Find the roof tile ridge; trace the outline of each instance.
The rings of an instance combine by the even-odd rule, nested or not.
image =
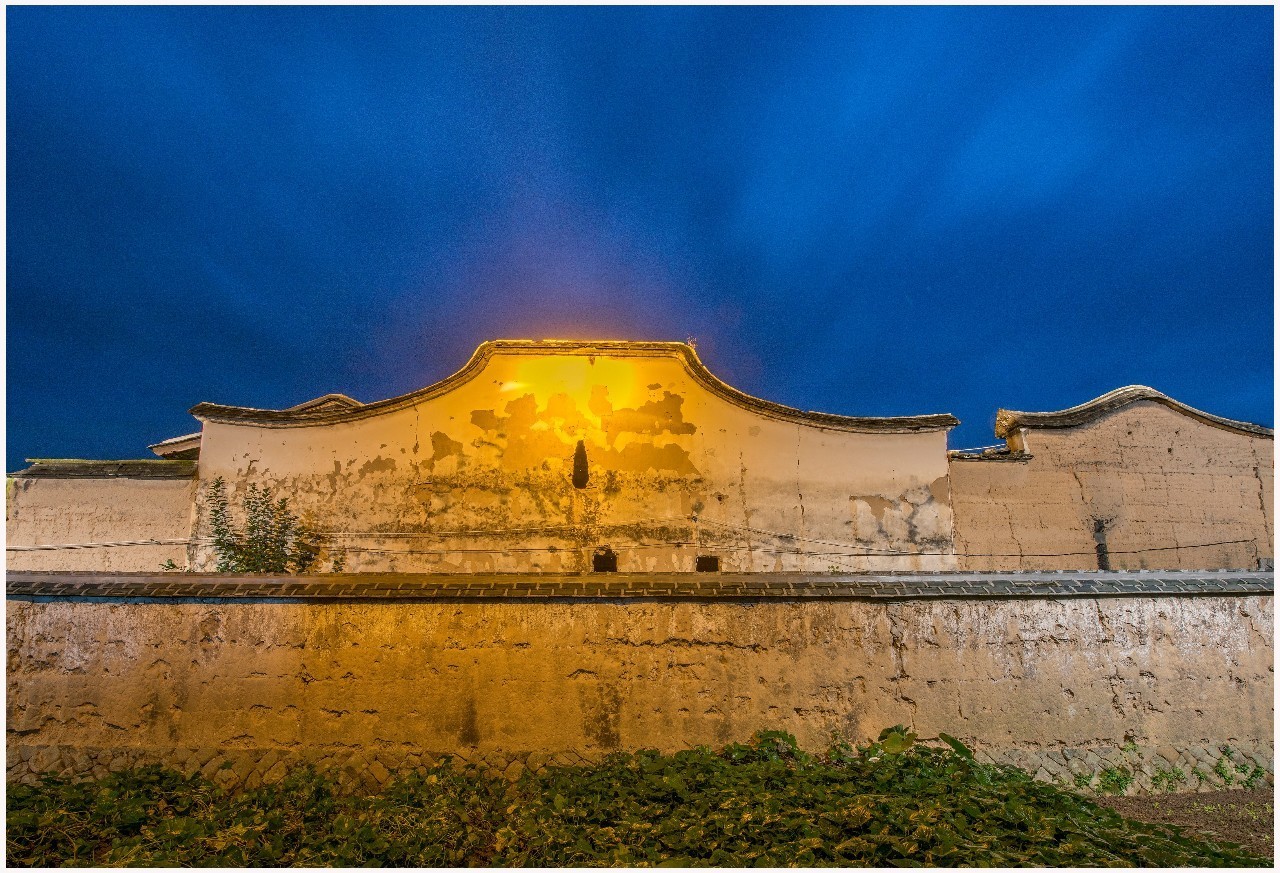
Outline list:
[[[999,409],[996,416],[995,435],[1006,439],[1017,429],[1053,428],[1072,427],[1090,423],[1132,404],[1143,401],[1157,402],[1179,413],[1216,427],[1260,437],[1273,438],[1273,430],[1257,424],[1230,419],[1212,414],[1180,402],[1149,386],[1135,384],[1118,388],[1083,403],[1057,411],[1033,412]]]
[[[959,424],[958,419],[948,413],[910,416],[852,416],[806,411],[754,397],[728,385],[709,371],[690,344],[673,341],[588,340],[490,340],[481,344],[462,368],[441,380],[410,393],[345,409],[305,409],[266,410],[209,403],[199,403],[188,411],[199,419],[231,423],[241,422],[270,427],[283,427],[344,422],[392,411],[445,393],[470,381],[496,353],[606,354],[616,352],[645,355],[673,355],[682,359],[689,372],[702,387],[726,401],[766,416],[813,426],[856,431],[885,432],[912,432],[948,429]]]

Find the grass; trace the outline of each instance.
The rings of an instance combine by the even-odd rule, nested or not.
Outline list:
[[[1270,866],[1239,849],[1191,839],[1174,827],[1133,822],[1061,788],[1037,782],[1019,769],[978,764],[962,744],[944,735],[947,747],[925,746],[899,726],[865,748],[837,744],[820,755],[806,754],[787,733],[761,732],[748,743],[665,755],[652,751],[614,755],[597,765],[526,773],[515,783],[449,763],[398,778],[377,796],[342,796],[330,780],[305,768],[294,771],[280,784],[229,795],[202,779],[150,766],[79,784],[52,777],[35,786],[9,785],[7,859],[11,866],[93,865],[218,866],[785,866],[789,865],[954,866]]]

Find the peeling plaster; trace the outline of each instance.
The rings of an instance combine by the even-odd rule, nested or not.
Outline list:
[[[760,569],[823,571],[833,564],[821,551],[839,551],[843,570],[1040,569],[1096,567],[1093,519],[1104,520],[1110,561],[1118,568],[1252,567],[1272,556],[1272,440],[1264,434],[1213,425],[1158,402],[1137,402],[1092,416],[1076,426],[1037,429],[1036,454],[1005,461],[948,460],[942,430],[886,433],[830,429],[771,414],[768,404],[732,404],[697,380],[679,358],[620,354],[519,356],[498,350],[484,359],[483,375],[375,416],[362,405],[298,427],[230,420],[206,421],[195,481],[20,479],[9,484],[8,529],[10,545],[207,536],[202,490],[218,475],[226,479],[233,503],[250,483],[273,488],[323,531],[344,533],[348,571],[400,569],[451,572],[584,569],[594,548],[606,544],[619,553],[619,569],[693,571],[695,552],[716,554],[725,570]],[[14,569],[154,569],[167,559],[199,569],[212,565],[208,544],[10,553]],[[573,454],[581,440],[590,466],[586,488],[572,487]],[[1204,543],[1239,538],[1253,542],[1203,548]],[[692,546],[694,512],[699,516],[698,547]]]

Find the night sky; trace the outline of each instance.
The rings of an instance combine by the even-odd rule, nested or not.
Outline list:
[[[495,338],[694,339],[713,373],[748,393],[804,409],[856,415],[955,413],[952,447],[990,445],[996,409],[1059,410],[1128,383],[1144,383],[1208,412],[1271,426],[1273,411],[1272,9],[1266,8],[445,9],[16,7],[7,9],[7,469],[18,470],[26,457],[148,458],[147,444],[198,429],[186,410],[201,400],[278,409],[333,391],[370,401],[410,392],[456,371],[480,342]]]

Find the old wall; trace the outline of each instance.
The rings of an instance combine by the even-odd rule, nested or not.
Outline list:
[[[193,479],[75,478],[16,478],[7,481],[6,521],[8,570],[50,570],[154,571],[171,558],[178,566],[187,564],[187,545],[100,545],[145,540],[186,540],[190,537],[196,484]],[[33,545],[99,544],[92,548],[61,548],[54,550],[26,550]]]
[[[1029,460],[1013,456],[974,460],[953,459],[950,465],[956,545],[963,569],[1098,569],[1097,544],[1105,543],[1111,568],[1249,568],[1273,554],[1273,440],[1203,423],[1158,403],[1143,400],[1077,427],[1023,430],[1018,438]],[[1231,541],[1228,545],[1202,545]]]
[[[201,484],[223,477],[237,494],[256,481],[289,496],[313,525],[330,534],[348,569],[447,572],[590,570],[594,549],[606,545],[618,554],[618,570],[693,571],[696,554],[717,555],[725,570],[944,569],[954,566],[944,426],[874,432],[834,421],[816,425],[801,412],[788,418],[730,401],[710,389],[679,350],[652,352],[571,347],[551,351],[535,345],[499,348],[444,391],[425,390],[408,401],[302,422],[195,411],[205,419],[199,464]],[[575,454],[588,477],[584,488],[573,485]],[[195,567],[208,568],[213,558],[206,548]]]
[[[1128,762],[1147,779],[1161,768],[1208,771],[1227,743],[1251,766],[1272,767],[1272,596],[1226,595],[882,601],[475,603],[129,603],[9,600],[8,609],[8,759],[11,778],[48,770],[95,772],[149,759],[206,772],[229,784],[277,778],[290,761],[311,760],[380,784],[389,772],[446,752],[504,767],[596,758],[614,749],[724,744],[763,728],[791,730],[807,748],[824,748],[834,734],[865,741],[886,726],[905,722],[927,738],[943,730],[981,747],[988,758],[1018,762],[1045,777],[1068,779],[1087,762]]]

